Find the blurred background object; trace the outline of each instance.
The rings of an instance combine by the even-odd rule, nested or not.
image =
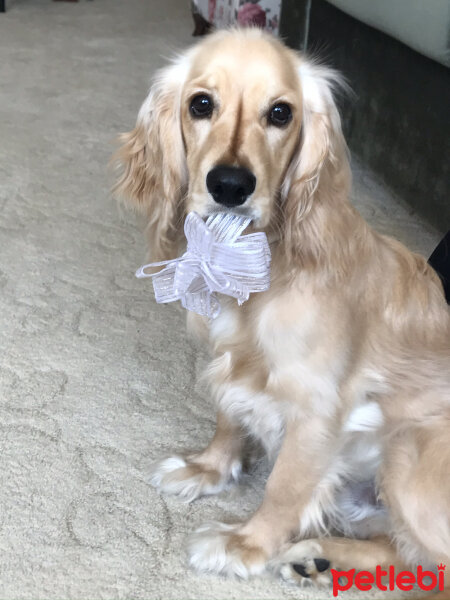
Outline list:
[[[279,20],[281,9],[282,0],[192,0],[192,10],[194,15],[199,15],[211,26],[218,28],[225,28],[233,25],[246,26],[255,26],[263,28],[275,34],[278,34],[279,28]]]

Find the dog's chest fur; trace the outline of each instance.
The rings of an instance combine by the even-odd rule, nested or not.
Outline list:
[[[209,374],[219,407],[262,443],[271,458],[275,457],[282,441],[286,420],[295,413],[303,418],[332,415],[341,399],[339,390],[347,359],[345,344],[339,348],[339,330],[330,333],[329,325],[320,318],[319,309],[312,303],[299,306],[299,317],[293,320],[289,302],[282,308],[278,299],[276,309],[269,303],[264,304],[253,322],[252,332],[241,320],[236,310],[226,302],[221,314],[211,325],[211,338],[219,352],[212,364]],[[338,492],[339,506],[332,516],[334,525],[339,528],[338,520],[364,522],[371,511],[365,500],[366,495],[358,491],[373,486],[380,459],[380,429],[383,423],[383,416],[371,390],[370,377],[361,376],[354,386],[347,417],[341,427],[341,449],[326,477],[329,487]],[[307,528],[314,529],[320,513],[328,512],[326,505],[312,508]],[[248,368],[235,372],[234,363],[243,360],[242,353],[248,355]],[[258,360],[252,361],[252,355],[259,356]],[[258,378],[258,371],[266,373]]]

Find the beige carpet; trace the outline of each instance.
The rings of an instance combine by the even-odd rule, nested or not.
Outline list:
[[[132,126],[150,76],[171,48],[189,44],[192,27],[187,0],[100,0],[65,3],[40,0],[14,0],[6,14],[0,16],[0,326],[0,599],[113,599],[326,598],[332,593],[301,591],[269,578],[242,583],[195,575],[185,567],[183,546],[188,531],[205,519],[244,519],[260,501],[264,472],[256,473],[237,489],[187,505],[158,496],[148,484],[148,464],[170,451],[204,446],[213,431],[214,409],[208,397],[194,381],[206,358],[184,335],[184,314],[178,308],[154,305],[148,281],[137,281],[132,274],[145,255],[142,239],[130,216],[120,217],[109,195],[106,168],[115,134]],[[355,201],[376,228],[394,235],[428,255],[440,236],[396,201],[371,175],[356,164]]]

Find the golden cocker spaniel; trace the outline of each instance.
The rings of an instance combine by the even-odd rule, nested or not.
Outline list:
[[[273,463],[261,506],[246,523],[204,525],[189,539],[189,564],[199,570],[246,577],[273,565],[287,580],[327,582],[330,566],[374,570],[376,566],[450,563],[450,315],[438,277],[423,259],[394,240],[374,232],[349,202],[350,173],[347,149],[332,91],[341,84],[338,74],[285,47],[281,42],[255,29],[214,32],[158,73],[133,130],[123,136],[118,158],[123,168],[115,190],[145,214],[152,260],[163,260],[178,256],[183,242],[183,218],[192,210],[204,217],[217,211],[232,211],[252,218],[252,229],[266,231],[272,250],[271,287],[239,307],[234,299],[222,298],[222,314],[210,323],[190,313],[188,323],[209,343],[213,356],[206,374],[218,409],[217,430],[209,446],[199,454],[167,458],[156,465],[152,480],[161,492],[192,500],[204,494],[215,494],[239,479],[246,439],[258,439]]]

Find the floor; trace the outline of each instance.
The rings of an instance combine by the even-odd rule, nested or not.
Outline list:
[[[196,524],[209,519],[241,519],[250,514],[261,498],[264,468],[235,489],[188,505],[157,495],[148,483],[148,464],[170,451],[204,446],[213,431],[214,409],[204,390],[194,382],[207,357],[184,336],[184,315],[180,308],[154,305],[148,282],[133,278],[146,253],[142,238],[130,215],[121,215],[109,194],[110,181],[107,166],[116,133],[131,128],[152,72],[173,49],[191,42],[192,24],[187,0],[99,0],[67,3],[44,0],[14,0],[0,20],[0,332],[1,338],[0,371],[0,598],[5,599],[118,599],[323,598],[332,595],[295,589],[272,578],[241,582],[195,575],[186,568],[183,549],[185,537]],[[377,229],[395,235],[412,248],[428,255],[441,235],[415,216],[355,160],[355,203]]]

